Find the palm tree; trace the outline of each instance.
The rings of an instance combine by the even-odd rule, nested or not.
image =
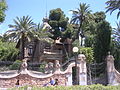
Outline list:
[[[84,22],[88,22],[88,21],[90,18],[90,14],[91,10],[89,8],[90,6],[85,3],[80,3],[79,6],[80,7],[76,9],[78,10],[71,10],[73,14],[71,22],[71,24],[73,24],[77,25],[78,29],[76,33],[76,35],[75,39],[79,38],[79,34],[80,35],[82,39],[84,36],[83,30],[82,27]],[[82,42],[81,43],[82,45]]]
[[[26,39],[28,41],[32,40],[30,39],[33,38],[33,32],[35,24],[33,22],[30,16],[23,16],[22,18],[16,17],[16,19],[14,19],[14,23],[16,24],[12,25],[9,25],[10,29],[11,27],[12,29],[8,31],[7,32],[8,37],[13,39],[13,40],[18,42],[19,41],[20,41],[21,49],[22,49],[20,53],[21,58],[19,59],[24,59],[24,51],[25,43]]]
[[[120,40],[120,22],[118,23],[117,24],[117,28],[113,28],[113,29],[112,35],[113,33],[112,37],[113,35],[113,40],[118,42],[119,44]]]
[[[35,30],[33,31],[34,39],[35,44],[34,44],[32,58],[32,62],[36,51],[36,47],[38,43],[39,39],[41,41],[46,41],[50,43],[54,42],[52,41],[53,40],[49,38],[48,39],[49,35],[51,35],[47,28],[42,27],[40,24],[39,22],[39,24],[35,26]]]
[[[112,14],[112,12],[118,9],[119,11],[118,10],[117,19],[119,17],[120,13],[120,0],[110,0],[106,2],[107,5],[106,10],[107,8],[106,12],[110,11],[110,14]]]

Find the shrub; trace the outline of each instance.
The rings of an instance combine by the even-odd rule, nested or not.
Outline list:
[[[39,67],[39,71],[42,72],[46,71],[45,70],[46,62],[43,62]]]
[[[89,63],[93,62],[94,58],[93,55],[94,53],[92,48],[90,47],[84,47],[86,48],[81,48],[79,49],[81,53],[82,52],[86,57],[87,64],[88,63]]]
[[[54,86],[53,88],[52,86],[47,86],[47,87],[38,87],[38,86],[32,86],[32,87],[24,86],[24,87],[19,87],[19,88],[17,88],[17,90],[29,90],[29,88],[30,88],[30,90],[120,90],[120,85],[117,86],[103,86],[104,85],[96,84],[96,85],[85,85],[85,86],[81,86],[81,85],[75,85],[75,86]],[[12,90],[16,90],[16,88],[13,88]],[[10,90],[11,90],[11,89]]]
[[[3,61],[15,61],[18,56],[19,50],[15,48],[16,43],[15,45],[15,43],[4,42],[0,41],[0,60]]]
[[[13,70],[18,70],[19,69],[22,62],[23,61],[17,60],[11,65],[10,64],[10,69]]]

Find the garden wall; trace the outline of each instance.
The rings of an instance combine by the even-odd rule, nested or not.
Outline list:
[[[16,86],[16,83],[19,78],[19,82],[20,86],[24,86],[28,85],[32,86],[36,85],[37,86],[42,86],[50,81],[50,77],[44,78],[36,78],[31,76],[27,74],[21,74],[17,76],[12,78],[0,78],[0,87],[3,88],[11,88]],[[58,84],[64,86],[66,85],[67,78],[66,78],[65,74],[56,74],[52,76],[51,76],[54,80],[59,78]]]

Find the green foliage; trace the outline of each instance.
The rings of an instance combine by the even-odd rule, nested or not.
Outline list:
[[[44,62],[40,65],[39,70],[40,72],[44,72],[45,68],[46,62]]]
[[[94,57],[94,54],[93,49],[90,47],[86,47],[84,48],[80,48],[80,52],[82,52],[86,57],[87,63],[92,63],[94,59],[93,55]]]
[[[24,16],[20,18],[19,17],[15,17],[17,18],[12,21],[14,21],[14,25],[13,26],[12,24],[8,26],[12,29],[10,31],[9,29],[6,33],[9,40],[10,39],[14,41],[15,42],[19,41],[19,42],[21,46],[21,47],[20,51],[21,49],[20,53],[21,51],[20,58],[21,59],[25,58],[24,57],[24,53],[25,41],[28,41],[29,42],[33,39],[34,35],[33,30],[35,30],[34,26],[35,28],[35,25],[32,20],[30,16]]]
[[[106,3],[107,7],[105,8],[107,9],[106,12],[110,12],[111,15],[113,11],[118,10],[117,16],[117,20],[119,18],[120,14],[120,10],[119,5],[120,7],[120,1],[118,0],[108,0]]]
[[[119,45],[118,41],[112,41],[111,44],[111,51],[110,49],[111,55],[113,55],[115,59],[115,60],[114,63],[115,61],[115,66],[117,70],[120,70],[120,43]]]
[[[59,8],[55,9],[54,9],[50,11],[49,18],[49,23],[53,30],[50,31],[52,35],[50,37],[55,40],[56,39],[58,38],[56,37],[62,37],[62,32],[66,30],[68,22],[68,18],[66,17],[65,16],[63,11]]]
[[[5,19],[5,15],[6,17],[5,12],[7,8],[7,6],[5,0],[1,0],[0,3],[0,22],[3,22]]]
[[[102,11],[100,12],[98,12],[94,13],[95,18],[94,18],[96,23],[98,23],[104,20],[105,20],[106,16],[104,12]]]
[[[11,65],[10,64],[10,69],[13,70],[19,70],[20,66],[22,62],[23,61],[17,60]]]
[[[9,89],[7,90],[28,90],[26,89],[30,87],[27,86],[24,86],[20,87],[19,88],[17,87]],[[34,88],[34,87],[33,86],[33,88]],[[36,89],[35,88],[35,90],[36,90]]]
[[[112,33],[112,37],[113,41],[114,41],[119,44],[120,42],[120,22],[115,24],[117,24],[117,27],[115,28],[113,28]]]
[[[0,41],[0,60],[3,61],[12,61],[16,60],[17,56],[18,56],[18,52],[19,52],[15,47],[15,43],[4,42]]]
[[[15,89],[20,90],[29,90],[30,87],[31,89],[32,90],[120,90],[120,85],[116,86],[105,86],[98,84],[94,84],[96,85],[91,85],[83,86],[79,85],[71,86],[49,86],[45,87],[31,86],[33,87],[26,86],[17,88],[7,89],[10,90],[17,90]]]
[[[85,33],[83,32],[85,32],[84,28],[83,28],[85,24],[88,24],[90,19],[91,19],[91,12],[89,4],[84,3],[80,3],[79,6],[80,7],[76,9],[78,10],[71,10],[73,15],[72,16],[71,22],[70,23],[75,25],[77,29],[76,32],[75,39],[78,39],[79,38],[79,34],[81,31],[81,37],[83,38]]]
[[[95,43],[94,48],[95,58],[96,62],[98,62],[99,63],[104,61],[106,56],[107,56],[108,51],[110,51],[110,47],[111,37],[111,29],[110,24],[106,21],[100,21],[102,22],[98,23],[97,29],[97,33],[95,39]]]
[[[77,39],[72,43],[73,47],[79,47],[79,40]]]
[[[29,16],[24,16],[22,17],[15,17],[17,18],[13,20],[14,22],[13,26],[11,23],[9,26],[10,29],[11,27],[11,30],[9,30],[6,32],[8,39],[13,39],[14,41],[14,42],[19,40],[20,38],[22,43],[24,39],[30,41],[33,37],[33,32],[31,32],[35,29],[34,26],[35,28],[35,23],[33,23],[32,18]]]
[[[75,35],[75,31],[72,25],[70,24],[68,24],[66,29],[63,33],[62,31],[63,36],[62,37],[63,39],[70,38],[70,39],[74,38]]]
[[[85,47],[93,47],[94,43],[95,43],[94,36],[95,35],[88,35],[90,36],[86,37],[85,42]]]

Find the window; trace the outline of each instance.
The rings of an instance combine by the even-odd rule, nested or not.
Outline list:
[[[29,45],[28,48],[28,55],[30,55],[30,57],[33,53],[33,45]]]

